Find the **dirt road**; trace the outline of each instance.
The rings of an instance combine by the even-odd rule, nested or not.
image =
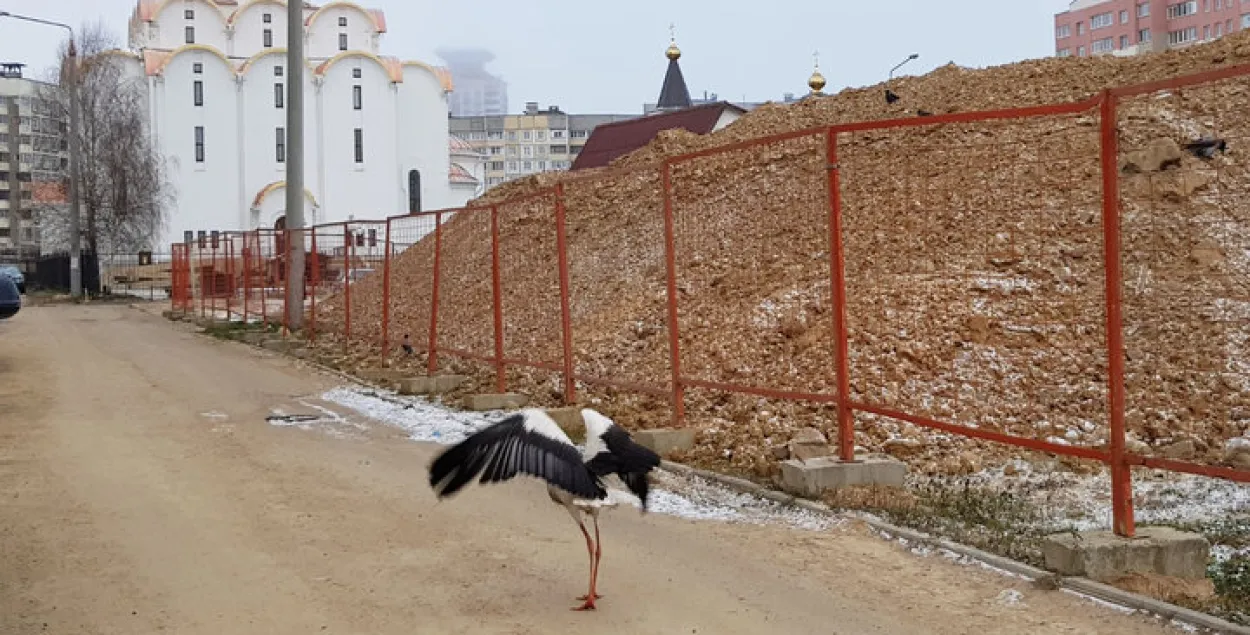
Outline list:
[[[135,309],[118,306],[29,307],[0,329],[0,633],[119,634],[337,633],[342,634],[562,633],[845,634],[872,633],[1070,633],[1145,634],[1175,632],[1144,618],[1124,615],[1061,592],[1042,591],[980,569],[919,556],[851,528],[820,533],[769,527],[729,525],[620,511],[606,519],[599,612],[570,612],[588,573],[583,541],[566,514],[550,505],[541,485],[530,481],[471,491],[437,505],[423,479],[433,447],[412,442],[382,425],[344,438],[265,423],[264,416],[342,382],[239,344],[214,341]]]

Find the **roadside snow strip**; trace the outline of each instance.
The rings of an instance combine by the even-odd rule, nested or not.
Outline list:
[[[649,511],[694,520],[707,520],[761,524],[784,525],[807,530],[821,531],[840,524],[840,520],[831,516],[793,508],[751,495],[738,492],[696,476],[685,476],[661,470],[656,475]],[[450,445],[499,420],[505,413],[501,411],[474,413],[456,411],[437,404],[418,399],[411,399],[377,390],[346,388],[335,388],[321,395],[321,399],[406,431],[412,440]]]
[[[804,530],[821,531],[840,525],[852,517],[872,517],[874,534],[899,544],[921,558],[937,556],[962,565],[980,567],[1008,578],[1031,579],[1028,575],[1007,570],[989,563],[996,559],[987,553],[982,560],[954,550],[977,552],[973,549],[957,547],[944,540],[902,528],[883,529],[887,525],[870,514],[838,515],[795,507],[736,490],[689,471],[660,470],[656,474],[656,486],[652,490],[651,511],[695,521],[743,522],[753,524],[782,525]],[[371,419],[406,431],[412,440],[451,445],[498,420],[504,411],[474,413],[458,411],[418,398],[402,397],[392,392],[359,387],[339,387],[323,393],[319,399],[354,411]],[[1062,588],[1064,592],[1077,596],[1086,601],[1123,613],[1141,612],[1182,631],[1195,632],[1201,630],[1170,611],[1152,611],[1144,607],[1134,608],[1100,598],[1084,589]],[[1005,606],[1020,606],[1022,595],[1008,588],[994,600]],[[1222,621],[1203,615],[1185,611],[1197,623]],[[1218,632],[1244,632],[1238,626],[1212,629]],[[1017,565],[1022,570],[1033,569],[1025,565]],[[1090,582],[1090,587],[1103,587]]]

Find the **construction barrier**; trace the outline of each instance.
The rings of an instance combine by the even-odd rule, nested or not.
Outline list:
[[[539,369],[556,374],[565,401],[576,402],[578,383],[665,397],[673,407],[673,426],[684,426],[688,407],[721,394],[773,403],[808,402],[837,421],[838,456],[853,461],[862,422],[884,420],[1107,465],[1111,474],[1115,533],[1133,536],[1132,467],[1147,467],[1250,483],[1250,470],[1143,455],[1125,430],[1158,427],[1157,438],[1220,419],[1226,436],[1236,436],[1235,421],[1250,420],[1250,303],[1244,278],[1229,263],[1250,267],[1250,187],[1246,168],[1216,140],[1187,147],[1202,168],[1141,166],[1158,137],[1156,107],[1179,91],[1215,104],[1244,89],[1248,66],[1111,91],[1083,101],[1047,106],[842,124],[783,134],[666,158],[660,164],[564,178],[558,185],[494,204],[318,226],[306,231],[308,315],[302,335],[369,343],[385,361],[409,350],[423,355],[426,372],[436,372],[444,355],[483,363],[494,369],[496,389],[507,390],[512,369]],[[216,237],[173,246],[171,303],[175,311],[242,310],[269,320],[284,315],[285,233],[260,230],[223,243]],[[1240,110],[1225,107],[1204,123],[1225,145],[1250,143]],[[596,199],[612,181],[631,184],[634,193],[604,217]],[[604,308],[626,306],[627,323]],[[784,189],[772,164],[785,161]],[[737,178],[707,179],[730,169]],[[602,240],[620,234],[607,251]]]

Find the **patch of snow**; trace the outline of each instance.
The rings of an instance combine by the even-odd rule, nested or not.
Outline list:
[[[1023,601],[1023,594],[1019,591],[1015,589],[1004,589],[995,597],[995,602],[999,605],[1016,608],[1024,608],[1028,606]]]
[[[1174,627],[1189,633],[1198,633],[1201,629],[1196,626],[1173,618],[1169,623]]]
[[[839,524],[841,520],[832,516],[789,507],[757,496],[741,493],[698,477],[680,475],[661,470],[656,473],[648,508],[652,512],[694,520],[783,525],[815,531],[823,531]],[[413,440],[452,445],[499,420],[503,412],[468,413],[455,410],[417,398],[409,398],[371,389],[339,387],[320,395],[321,400],[347,408],[375,420],[405,430]]]
[[[1037,288],[1036,283],[1024,277],[1018,276],[994,276],[984,275],[974,279],[974,289],[985,291],[995,290],[1008,292],[1019,291],[1031,292]]]
[[[1060,589],[1065,593],[1071,594],[1088,602],[1126,614],[1133,614],[1138,612],[1137,609],[1110,602],[1082,593],[1070,589],[1064,588]]]
[[[1111,528],[1112,512],[1110,476],[1105,470],[1091,475],[1079,475],[1069,472],[1042,469],[1017,460],[1013,464],[1019,471],[1018,475],[1005,480],[1001,468],[986,469],[958,480],[959,484],[1008,489],[1032,503],[1048,521],[1056,526],[1068,526],[1079,531]],[[1140,471],[1136,474],[1133,482],[1135,517],[1139,524],[1209,521],[1223,519],[1238,513],[1250,513],[1250,489],[1239,483],[1184,474]],[[939,477],[929,480],[944,481]]]
[[[461,441],[474,432],[483,428],[498,420],[500,412],[470,413],[458,412],[442,406],[421,400],[406,399],[379,391],[366,389],[338,387],[319,395],[321,400],[347,408],[372,419],[398,428],[407,432],[412,440],[440,443],[450,445]]]
[[[1246,450],[1250,450],[1250,437],[1242,436],[1240,437],[1235,437],[1228,440],[1225,445],[1226,451],[1233,452]]]

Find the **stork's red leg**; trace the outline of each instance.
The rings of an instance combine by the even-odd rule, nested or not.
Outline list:
[[[601,546],[600,533],[597,521],[597,514],[593,516],[593,520],[595,531],[595,555],[592,573],[590,594],[596,599],[603,597],[596,592],[597,584],[597,578],[601,556]]]
[[[594,589],[593,589],[595,569],[596,565],[595,560],[595,548],[588,532],[579,518],[578,521],[579,526],[586,540],[591,569],[590,588],[587,596],[580,597],[579,600],[584,600],[584,605],[572,609],[577,611],[591,610],[595,609],[594,600]]]
[[[597,576],[601,554],[601,545],[600,534],[597,522],[597,516],[594,516],[595,537],[594,539],[595,547],[593,557],[591,576],[591,593],[595,599],[601,599],[603,596],[597,593],[596,587],[597,585]],[[584,595],[577,599],[585,601],[588,596]]]

